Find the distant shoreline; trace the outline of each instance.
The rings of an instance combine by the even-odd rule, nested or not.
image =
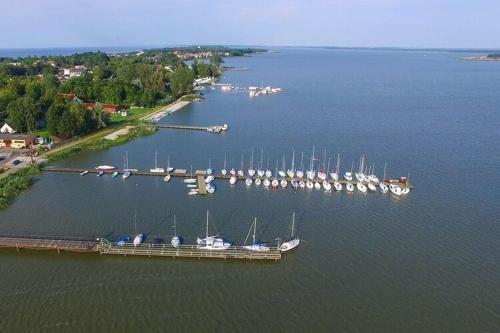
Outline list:
[[[479,56],[475,56],[463,57],[462,60],[471,61],[481,61],[492,62],[496,62],[500,61],[500,57],[493,57],[489,55],[483,55]]]

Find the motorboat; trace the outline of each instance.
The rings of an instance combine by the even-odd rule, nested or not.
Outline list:
[[[99,171],[97,175],[97,177],[101,177],[104,173],[104,171]]]
[[[216,191],[216,188],[214,184],[213,183],[209,183],[206,185],[206,189],[207,193],[212,194]]]
[[[112,173],[112,177],[114,178],[117,177],[119,173],[117,172],[119,171],[115,171]]]
[[[184,179],[183,182],[189,184],[195,183],[198,181],[194,178],[186,178],[188,179]]]
[[[326,192],[327,190],[328,192],[331,191],[331,187],[332,187],[330,183],[326,180],[325,179],[322,183],[322,185]]]
[[[129,242],[130,238],[129,236],[124,236],[119,238],[116,244],[119,246],[123,246]]]
[[[230,184],[233,185],[237,182],[237,177],[235,176],[231,176],[230,180],[229,181]]]
[[[294,235],[295,211],[293,214],[292,221],[291,234],[290,238],[286,241],[280,244],[279,249],[282,252],[286,252],[291,250],[297,247],[298,246],[300,242],[299,238]]]
[[[270,248],[264,244],[261,243],[256,241],[256,232],[257,218],[255,218],[254,221],[251,226],[244,243],[245,244],[252,229],[253,228],[252,244],[250,245],[244,245],[243,248],[250,251],[256,251],[261,252],[270,250]]]
[[[82,172],[81,171],[80,176],[83,176],[89,173],[89,172],[90,171],[86,170]]]
[[[370,183],[367,184],[368,189],[372,192],[375,192],[376,191],[376,187],[375,184],[374,184],[370,182]]]
[[[99,166],[95,168],[98,171],[112,171],[116,169],[117,168],[113,166],[103,165],[101,166]]]
[[[352,192],[354,191],[354,187],[353,183],[352,183],[348,181],[346,184],[346,189],[348,192]]]
[[[211,175],[207,176],[205,179],[205,183],[207,184],[211,182],[215,179],[215,176]]]
[[[366,193],[367,191],[367,187],[360,181],[358,182],[357,182],[356,186],[359,191],[363,193]]]
[[[171,180],[171,176],[172,175],[168,174],[164,177],[163,181],[164,179],[164,182],[169,182]]]
[[[401,187],[395,184],[390,184],[389,187],[390,192],[398,196],[399,196],[402,194],[402,190]]]
[[[321,182],[320,184],[317,180],[314,184],[314,188],[317,190],[320,190],[321,188]]]
[[[254,182],[256,186],[260,186],[262,182],[263,181],[259,178],[256,178]]]
[[[341,191],[342,189],[342,184],[336,180],[333,184],[334,184],[334,187],[336,191]]]

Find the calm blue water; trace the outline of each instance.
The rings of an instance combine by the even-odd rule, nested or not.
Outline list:
[[[207,125],[228,123],[230,130],[223,135],[165,130],[104,152],[84,153],[57,165],[91,167],[101,164],[121,164],[126,151],[132,168],[152,168],[155,150],[164,165],[168,155],[174,167],[202,169],[212,160],[212,167],[221,168],[226,153],[229,166],[238,167],[243,153],[246,166],[253,146],[256,163],[263,147],[265,165],[269,155],[272,169],[285,152],[288,164],[293,150],[310,155],[313,145],[321,158],[324,148],[333,159],[340,153],[344,172],[364,154],[380,175],[386,162],[390,177],[409,176],[416,188],[406,197],[396,198],[380,194],[274,191],[219,182],[214,197],[189,197],[180,179],[167,184],[160,179],[133,177],[127,180],[46,173],[8,209],[0,211],[0,232],[18,232],[80,236],[101,235],[112,237],[134,233],[133,214],[137,212],[139,228],[151,238],[171,238],[172,213],[177,214],[178,230],[189,243],[203,233],[205,210],[211,209],[213,224],[224,238],[241,244],[255,215],[259,218],[258,238],[270,242],[286,234],[292,212],[297,211],[298,232],[304,243],[278,263],[257,263],[106,257],[87,255],[0,252],[1,325],[11,330],[137,330],[142,327],[150,331],[211,329],[244,331],[256,326],[264,330],[390,332],[423,331],[495,331],[500,325],[500,267],[498,166],[500,161],[499,104],[500,63],[459,61],[461,54],[444,52],[335,50],[290,48],[266,55],[227,59],[225,64],[249,68],[247,72],[226,72],[221,81],[243,86],[262,84],[283,87],[283,94],[251,98],[244,92],[207,91],[205,101],[195,103],[161,121],[165,123]],[[22,318],[19,313],[33,314]]]

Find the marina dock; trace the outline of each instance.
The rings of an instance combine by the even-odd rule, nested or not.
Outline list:
[[[130,243],[125,244],[120,246],[113,242],[105,238],[71,238],[30,236],[10,235],[0,235],[0,248],[6,248],[15,249],[19,251],[23,249],[28,250],[50,250],[60,252],[98,253],[102,255],[145,256],[149,257],[194,258],[234,259],[249,260],[279,260],[283,257],[277,247],[273,247],[268,251],[249,251],[240,246],[231,246],[226,250],[207,250],[198,248],[197,245],[181,245],[177,248],[167,244],[161,244],[143,243],[136,246]]]
[[[166,175],[170,175],[173,177],[190,178],[193,176],[185,170],[187,169],[175,169],[173,172],[167,173],[168,172],[160,173],[145,171],[137,171],[133,172],[133,176],[148,176],[165,177]],[[45,167],[41,170],[48,172],[74,173],[79,174],[86,171],[90,174],[96,174],[100,172],[94,169],[78,168]],[[216,180],[220,179],[225,180],[229,180],[232,176],[232,175],[213,174]],[[198,183],[200,186],[200,179],[204,178],[205,174],[205,170],[197,170],[195,174],[198,178]],[[251,178],[254,180],[258,178],[264,179],[263,178],[254,176],[255,177],[242,176],[234,175],[238,180],[243,181],[247,178]],[[399,184],[400,187],[413,189],[413,185],[409,182],[405,184]],[[116,171],[121,175],[125,171],[118,169],[110,171],[106,171],[105,174],[111,174]],[[339,179],[338,182],[345,186],[348,182],[344,179]],[[391,179],[388,183],[387,179],[385,184],[389,184],[391,182],[396,182],[399,180]],[[334,179],[327,179],[327,182],[334,184]],[[354,179],[350,182],[354,185],[356,185],[358,181]],[[316,179],[312,182],[317,181],[322,182],[323,180]],[[300,180],[296,176],[293,180]],[[283,179],[291,180],[289,177]],[[274,176],[269,178],[274,180]],[[278,179],[282,179],[280,176]],[[305,180],[305,178],[301,180]]]

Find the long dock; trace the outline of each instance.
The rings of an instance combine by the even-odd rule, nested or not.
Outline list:
[[[216,133],[221,133],[227,130],[229,128],[225,125],[205,126],[187,126],[177,125],[157,124],[152,125],[157,128],[170,129],[194,130],[207,131],[207,132]]]
[[[166,172],[162,173],[158,173],[146,171],[136,171],[132,173],[135,176],[151,176],[164,177],[169,174],[173,177],[190,178],[193,176],[184,169],[176,169],[172,172],[168,173]],[[86,171],[90,174],[96,174],[100,172],[94,169],[80,168],[72,168],[50,167],[43,167],[42,170],[48,172],[77,173],[79,174]],[[229,174],[224,175],[220,174],[212,174],[217,179],[223,179],[228,180],[233,176]],[[194,176],[198,177],[198,183],[200,186],[200,176],[206,176],[206,172],[203,170],[197,170]],[[413,190],[413,185],[408,182],[405,184],[398,183],[401,188],[407,187]],[[120,169],[110,171],[106,171],[105,174],[111,174],[116,171],[120,174],[124,174],[124,171]],[[385,184],[396,183],[399,181],[397,179],[385,180]],[[244,181],[249,176],[244,176],[234,175],[239,180]],[[344,178],[337,181],[344,186],[348,183]],[[332,184],[334,183],[334,179],[327,179],[326,181]],[[354,179],[350,182],[354,185],[356,185],[358,181]],[[254,180],[262,177],[255,176],[250,178]],[[306,179],[300,179],[295,176],[294,180],[302,180],[306,181]],[[319,179],[314,179],[313,182],[317,181],[322,182],[324,181]],[[291,180],[288,176],[285,180]],[[283,178],[277,177],[278,181]],[[274,180],[274,176],[269,178]]]
[[[135,256],[185,258],[200,258],[258,260],[280,260],[282,256],[277,247],[273,247],[268,251],[249,251],[240,246],[231,246],[226,250],[207,250],[199,248],[195,245],[182,245],[177,248],[175,248],[169,244],[161,244],[143,243],[136,246],[131,243],[120,245],[105,238],[71,238],[7,235],[0,235],[0,248],[10,248],[19,251],[23,249],[28,250],[50,250],[60,252],[98,253],[102,255],[112,255]]]

